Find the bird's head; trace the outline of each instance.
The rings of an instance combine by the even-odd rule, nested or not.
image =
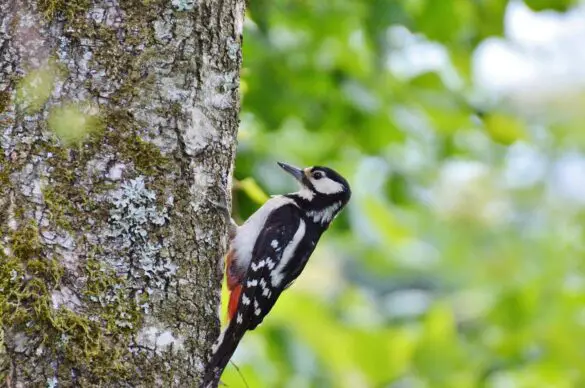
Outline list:
[[[351,196],[351,190],[347,180],[334,170],[327,167],[317,166],[309,167],[302,169],[285,163],[279,162],[279,166],[294,177],[300,183],[301,189],[295,195],[301,198],[316,208],[324,208],[338,202],[340,210],[348,202]]]

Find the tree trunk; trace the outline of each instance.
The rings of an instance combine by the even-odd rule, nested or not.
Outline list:
[[[218,310],[223,257],[227,244],[226,210],[230,208],[231,174],[235,150],[239,105],[238,92],[244,0],[4,0],[0,2],[0,268],[0,382],[8,387],[131,386],[196,386],[212,344],[219,332]]]

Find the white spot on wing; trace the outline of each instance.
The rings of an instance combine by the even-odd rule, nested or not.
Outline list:
[[[274,268],[275,264],[276,263],[269,258],[267,258],[266,261],[267,265],[269,270],[272,270]]]
[[[265,260],[261,260],[258,264],[252,263],[251,266],[252,271],[257,271],[259,269],[264,267],[266,263]]]
[[[253,287],[257,286],[258,282],[258,280],[254,279],[252,280],[247,281],[247,287]]]
[[[243,294],[242,298],[242,302],[244,305],[248,305],[250,304],[250,300],[247,296],[246,294]]]
[[[261,311],[258,307],[254,312],[256,316],[259,316],[261,313]]]
[[[238,313],[237,316],[236,321],[239,325],[240,324],[243,322],[243,318],[241,313]]]
[[[278,287],[281,283],[284,277],[284,269],[287,264],[291,259],[295,253],[297,247],[305,234],[305,222],[300,218],[298,228],[293,237],[292,241],[288,244],[284,250],[282,257],[276,268],[271,275],[271,282],[273,286]],[[270,269],[270,263],[269,266]]]
[[[272,240],[271,244],[272,248],[276,249],[277,248],[279,244],[277,240],[275,239],[276,240]]]

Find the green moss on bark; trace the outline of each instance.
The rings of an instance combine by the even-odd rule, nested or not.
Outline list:
[[[132,0],[107,4],[85,0],[38,0],[36,9],[44,14],[41,23],[54,23],[50,32],[61,30],[53,53],[64,75],[34,118],[15,117],[24,139],[11,147],[9,159],[0,155],[0,194],[13,193],[17,200],[0,198],[0,235],[0,256],[5,266],[0,269],[0,287],[10,291],[0,296],[1,339],[4,333],[25,334],[32,343],[24,356],[7,343],[7,359],[16,364],[22,362],[21,375],[36,383],[55,372],[59,386],[156,385],[163,379],[165,386],[195,383],[204,358],[202,350],[211,344],[217,328],[210,301],[216,297],[207,280],[216,276],[217,230],[219,215],[205,204],[195,213],[193,203],[207,197],[207,190],[202,183],[200,196],[194,199],[191,193],[199,188],[192,163],[196,161],[211,182],[215,164],[229,169],[228,137],[221,137],[221,144],[202,144],[202,153],[190,160],[179,129],[185,126],[177,96],[189,95],[194,90],[206,91],[204,67],[194,63],[222,51],[215,46],[224,40],[206,30],[216,22],[218,30],[234,31],[226,2],[219,16],[213,3],[202,3],[195,13],[172,13],[168,0]],[[48,116],[54,106],[71,102],[98,108],[103,130],[80,143],[65,145],[49,133],[47,123],[35,120]],[[120,221],[119,231],[112,227],[112,211],[117,204],[111,194],[138,178],[149,193],[140,205],[159,216],[130,225],[130,233]],[[225,109],[211,106],[208,113],[218,130],[237,126]],[[174,342],[162,349],[141,338],[144,332],[160,332],[171,330]],[[55,101],[56,96],[86,96],[90,101]],[[9,110],[10,96],[0,95],[0,108]],[[136,206],[132,203],[118,214],[123,221]],[[156,280],[151,275],[163,261],[167,266]],[[213,74],[233,65],[229,62],[213,65]],[[0,366],[0,381],[10,372]],[[182,353],[170,357],[168,348]],[[35,182],[22,182],[30,177]]]
[[[147,141],[143,140],[139,133],[140,125],[128,115],[119,111],[110,111],[108,117],[108,126],[111,128],[103,140],[112,146],[115,150],[117,160],[123,163],[127,163],[132,165],[136,171],[136,175],[144,174],[150,176],[154,174],[160,174],[168,170],[170,162],[169,157],[163,155],[157,146]]]
[[[80,313],[65,306],[55,308],[52,295],[62,283],[66,272],[57,259],[44,257],[37,226],[30,223],[20,227],[10,235],[8,246],[9,255],[0,252],[3,264],[0,268],[0,287],[4,292],[0,293],[0,326],[5,330],[25,333],[36,342],[37,351],[50,358],[60,360],[59,369],[64,372],[61,376],[70,376],[73,369],[83,376],[90,377],[93,384],[128,378],[130,371],[123,361],[129,357],[128,345],[136,327],[140,326],[141,316],[134,300],[125,293],[124,280],[94,260],[88,260],[85,267],[88,284],[79,296],[84,307]],[[60,381],[65,386],[73,382]],[[119,325],[122,316],[125,324]],[[7,377],[0,375],[3,380]]]
[[[1,153],[0,154],[0,193],[1,193],[8,187],[9,183],[9,167],[8,162],[5,156]]]
[[[25,209],[19,209],[12,215],[17,221],[16,230],[8,230],[5,221],[0,227],[2,234],[9,233],[5,247],[0,244],[0,290],[0,325],[3,333],[25,333],[43,355],[49,359],[60,360],[58,364],[59,385],[94,385],[131,379],[132,373],[129,366],[131,340],[141,326],[142,311],[138,304],[146,301],[129,294],[125,278],[117,275],[107,265],[90,257],[85,259],[80,268],[85,279],[83,288],[76,293],[80,303],[79,311],[66,305],[54,306],[53,293],[72,281],[58,256],[51,250],[46,250],[40,238],[38,225],[31,221],[26,222]],[[102,132],[93,134],[83,143],[67,147],[54,139],[35,141],[30,151],[38,155],[51,155],[45,160],[51,172],[42,188],[42,192],[50,227],[68,233],[77,239],[76,244],[83,244],[79,230],[83,230],[88,211],[102,226],[107,223],[107,202],[96,203],[95,199],[115,186],[103,176],[91,176],[87,165],[99,154],[111,154],[113,160],[126,164],[128,176],[160,173],[169,162],[156,146],[142,139],[138,133],[141,126],[130,116],[119,113],[114,104],[101,106],[100,116],[106,129]],[[112,97],[112,101],[122,104],[132,99],[146,80],[141,77],[135,53],[127,52],[122,48],[114,29],[97,25],[84,16],[90,5],[90,1],[38,0],[40,9],[49,21],[59,15],[65,16],[66,24],[64,30],[73,43],[88,38],[102,42],[102,46],[93,57],[89,67],[105,68],[123,83]],[[138,44],[151,39],[150,27],[143,22],[144,12],[152,9],[136,7],[137,3],[128,5],[128,39]],[[12,164],[0,153],[0,192],[11,187],[9,172],[18,170],[23,164]],[[7,109],[12,95],[8,92],[0,92],[0,113]],[[4,381],[10,372],[8,368],[0,367],[0,380]],[[72,370],[76,376],[76,382],[63,380],[63,376],[72,376]],[[132,20],[141,20],[140,25],[132,25]],[[91,80],[86,87],[93,91]],[[0,348],[9,345],[2,342]]]
[[[76,17],[80,17],[90,7],[90,0],[37,0],[41,11],[48,20],[52,20],[57,13],[63,14],[69,21],[73,21]]]
[[[80,306],[54,305],[53,294],[74,283],[55,250],[45,248],[40,238],[38,224],[25,221],[31,209],[18,208],[11,216],[17,220],[16,230],[8,230],[5,221],[0,227],[2,234],[9,233],[5,247],[1,245],[0,288],[7,292],[0,293],[0,321],[3,333],[25,333],[39,352],[49,359],[59,360],[58,367],[59,385],[99,385],[110,382],[131,380],[136,371],[132,369],[130,346],[142,323],[142,304],[147,302],[147,295],[135,296],[125,277],[117,274],[106,264],[92,257],[79,258],[83,287],[75,291]],[[125,3],[126,41],[120,42],[116,29],[97,24],[85,17],[91,2],[84,0],[38,0],[38,6],[49,22],[62,15],[65,20],[64,34],[74,45],[86,38],[101,42],[100,49],[95,51],[88,66],[106,70],[108,78],[122,83],[106,104],[101,105],[99,115],[105,130],[90,135],[83,143],[66,146],[53,137],[36,140],[29,150],[30,154],[46,156],[49,175],[43,180],[42,195],[50,230],[63,232],[74,238],[76,245],[85,244],[82,230],[89,227],[86,222],[88,212],[96,223],[91,228],[107,226],[109,204],[102,198],[117,185],[104,176],[95,174],[89,167],[96,157],[109,156],[111,160],[125,165],[124,178],[140,175],[164,176],[170,160],[160,152],[159,148],[142,137],[140,131],[145,125],[117,108],[135,98],[139,90],[153,80],[141,74],[142,61],[147,57],[127,48],[153,41],[153,32],[148,22],[156,17],[157,7],[163,2],[153,2],[146,7],[141,1]],[[24,167],[25,160],[13,165],[0,154],[0,192],[11,186],[10,173]],[[7,92],[0,92],[0,113],[7,109],[12,95]],[[90,78],[85,86],[95,98],[99,98],[98,87]],[[0,367],[0,380],[4,381],[10,372],[8,368]],[[161,176],[159,189],[163,189],[165,180]],[[76,380],[67,381],[67,376],[77,375]],[[2,350],[9,344],[1,343]]]
[[[7,91],[0,91],[0,114],[1,114],[7,109],[11,102],[11,94]]]

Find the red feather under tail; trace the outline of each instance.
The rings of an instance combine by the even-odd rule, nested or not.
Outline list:
[[[235,252],[231,248],[227,255],[226,260],[226,275],[228,288],[230,291],[230,296],[228,306],[228,320],[232,320],[236,312],[238,305],[239,299],[242,289],[242,287],[238,280],[239,280],[232,272],[232,265],[234,264],[235,256]]]
[[[237,309],[240,296],[242,290],[242,286],[240,285],[236,285],[231,292],[229,301],[228,306],[228,319],[231,321],[234,317]]]

